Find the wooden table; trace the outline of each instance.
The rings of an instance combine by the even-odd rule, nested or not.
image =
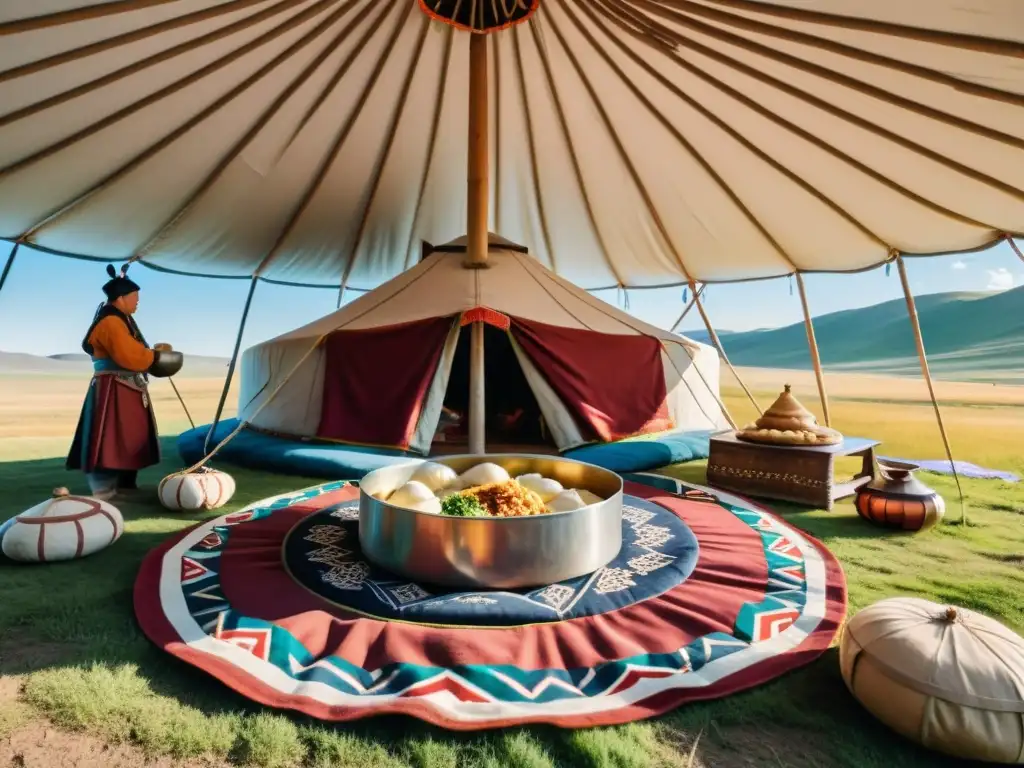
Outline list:
[[[785,501],[831,510],[836,500],[852,495],[873,477],[875,448],[881,442],[857,437],[846,437],[841,444],[829,446],[780,446],[741,441],[732,430],[711,436],[707,473],[708,485],[725,490],[752,496]],[[862,471],[850,481],[838,484],[834,483],[834,463],[835,457],[863,456]]]

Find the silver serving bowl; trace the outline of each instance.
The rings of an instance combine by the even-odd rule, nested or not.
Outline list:
[[[394,506],[374,497],[386,496],[407,482],[422,460],[393,465],[370,472],[360,482],[359,536],[363,554],[376,565],[416,582],[454,587],[506,589],[551,584],[595,572],[617,556],[622,544],[621,524],[623,496],[623,480],[615,473],[596,466],[559,457],[510,454],[474,456],[453,456],[431,459],[460,473],[480,463],[491,462],[505,468],[512,477],[533,472],[560,482],[564,487],[589,490],[604,500],[576,510],[521,517],[456,517],[422,512]]]

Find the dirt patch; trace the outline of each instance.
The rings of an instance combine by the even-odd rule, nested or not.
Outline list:
[[[759,729],[751,726],[736,726],[723,729],[712,727],[712,733],[703,733],[697,746],[693,768],[825,768],[835,765],[827,745],[819,745],[804,731],[774,727],[770,730]],[[693,746],[691,741],[685,744],[679,743],[674,745],[683,755],[688,755]]]
[[[226,763],[197,762],[193,761],[183,762],[168,758],[148,759],[141,750],[127,745],[110,746],[86,734],[74,734],[61,731],[46,723],[33,722],[15,730],[8,739],[0,742],[0,766],[16,768],[221,768]]]
[[[0,640],[0,669],[7,675],[13,675],[35,671],[44,668],[59,665],[71,655],[67,646],[61,643],[41,641],[26,634],[14,632]]]

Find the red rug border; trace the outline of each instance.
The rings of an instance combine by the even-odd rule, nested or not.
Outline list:
[[[173,535],[145,556],[134,585],[133,602],[138,624],[145,635],[162,650],[202,670],[246,698],[268,707],[296,712],[324,721],[349,722],[386,715],[407,715],[444,729],[464,732],[543,724],[568,729],[618,725],[659,716],[687,703],[721,698],[759,686],[811,663],[827,650],[841,627],[847,612],[847,589],[845,575],[838,560],[822,543],[761,504],[744,499],[751,508],[766,514],[799,532],[822,556],[826,572],[826,612],[820,623],[798,647],[701,688],[682,688],[663,691],[623,708],[598,713],[561,716],[542,715],[522,718],[463,721],[449,719],[428,704],[414,699],[404,699],[375,707],[332,706],[298,696],[276,692],[258,678],[219,658],[194,650],[182,642],[163,612],[160,602],[151,598],[159,593],[163,556],[190,532],[211,521],[202,521]],[[659,496],[678,496],[643,484],[626,482],[627,491],[656,503]]]

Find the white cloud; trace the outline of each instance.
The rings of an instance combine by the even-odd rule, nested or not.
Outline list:
[[[1002,267],[994,270],[987,270],[989,281],[987,286],[987,290],[996,291],[1005,291],[1013,288],[1015,284],[1014,276],[1007,268]]]
[[[959,260],[952,264],[952,269],[957,270],[963,270],[967,268],[966,262]]]

